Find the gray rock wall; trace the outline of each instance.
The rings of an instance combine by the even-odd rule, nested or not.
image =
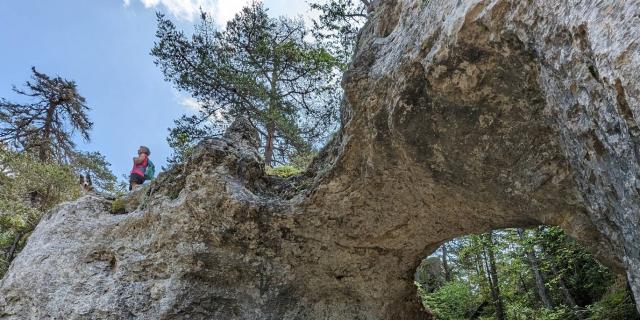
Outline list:
[[[499,195],[501,187],[511,197],[539,195],[551,183],[566,179],[568,187],[559,194],[543,192],[552,197],[541,201],[564,201],[572,205],[568,216],[575,216],[575,211],[586,211],[588,219],[613,246],[614,255],[624,262],[628,277],[636,296],[640,295],[640,269],[638,168],[638,122],[640,66],[640,3],[632,1],[388,1],[380,3],[376,18],[363,37],[355,67],[358,78],[363,74],[369,87],[391,82],[401,91],[390,95],[401,100],[384,103],[387,112],[401,112],[407,119],[397,129],[415,149],[417,157],[431,156],[424,160],[432,170],[450,175],[463,174],[465,180],[479,173],[505,177],[491,193]],[[577,223],[562,221],[568,215],[550,211],[531,215],[541,222],[563,225],[578,238],[594,244],[593,251],[607,253],[608,248],[573,226]],[[428,134],[416,135],[412,128],[422,125]],[[523,156],[512,163],[509,153],[515,152]],[[360,94],[351,104],[357,106],[364,97]],[[476,184],[490,181],[492,177],[482,177]],[[439,158],[450,165],[441,167]],[[513,170],[524,165],[526,171]],[[452,162],[463,166],[450,168]],[[528,145],[529,149],[521,148],[520,143]]]

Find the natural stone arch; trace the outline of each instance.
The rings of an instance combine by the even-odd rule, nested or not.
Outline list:
[[[345,230],[352,240],[346,239],[351,247],[374,247],[396,250],[395,254],[404,258],[392,268],[385,266],[384,270],[398,270],[394,277],[406,279],[414,268],[410,262],[423,257],[420,245],[432,246],[454,236],[485,231],[496,228],[530,226],[540,224],[561,225],[574,237],[584,242],[611,267],[620,270],[620,250],[600,235],[587,214],[587,209],[581,202],[562,143],[555,112],[548,103],[541,72],[545,68],[534,46],[524,41],[516,28],[505,24],[514,22],[503,18],[524,8],[511,2],[497,1],[488,4],[465,3],[465,9],[440,3],[438,9],[465,12],[439,26],[439,15],[446,14],[438,10],[415,10],[416,2],[383,3],[370,24],[365,29],[353,64],[345,79],[345,90],[350,113],[343,133],[342,150],[336,166],[343,177],[327,183],[328,192],[322,193],[324,185],[319,186],[312,201],[316,206],[325,199],[329,206],[317,211],[337,215],[341,222],[356,231]],[[378,215],[385,217],[367,228],[358,228],[363,217],[374,218]],[[410,309],[408,304],[383,314],[388,318],[396,317]],[[412,27],[407,22],[426,21],[434,17],[437,22],[430,26]],[[342,199],[368,199],[350,209]],[[390,282],[385,287],[388,293],[394,285],[400,293],[408,285]],[[396,20],[398,30],[391,32],[375,32],[378,27],[388,28]],[[410,301],[412,292],[407,292],[404,301]],[[341,228],[329,222],[332,230]]]
[[[342,128],[304,176],[286,180],[265,176],[256,147],[256,136],[240,121],[231,128],[225,138],[204,141],[186,165],[162,176],[143,192],[130,196],[128,216],[108,215],[105,200],[89,196],[57,208],[44,219],[0,285],[0,316],[136,318],[305,319],[419,319],[428,317],[419,305],[412,282],[413,273],[420,260],[447,238],[499,228],[545,224],[561,225],[573,236],[587,244],[610,265],[620,269],[622,259],[631,281],[638,273],[637,232],[632,229],[638,195],[629,187],[638,166],[633,164],[639,56],[631,44],[638,30],[625,31],[625,20],[636,4],[623,2],[601,7],[578,1],[567,3],[505,0],[479,1],[379,1],[359,39],[358,51],[344,81],[346,95]],[[609,24],[614,51],[601,42],[605,27],[587,24],[590,14]]]

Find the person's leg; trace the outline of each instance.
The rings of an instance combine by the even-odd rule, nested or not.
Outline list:
[[[144,177],[141,176],[137,174],[131,174],[130,179],[130,191],[135,189],[138,185],[142,185],[144,182]]]
[[[130,176],[129,191],[132,191],[135,186],[137,186],[135,176],[136,176],[135,174],[131,174]]]

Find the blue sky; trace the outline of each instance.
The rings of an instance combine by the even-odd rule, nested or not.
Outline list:
[[[140,144],[151,148],[151,158],[159,169],[171,152],[166,142],[167,129],[181,114],[192,111],[193,103],[187,94],[178,92],[168,83],[164,81],[161,71],[155,66],[149,52],[153,45],[156,26],[155,11],[168,13],[182,30],[190,31],[200,7],[210,12],[221,23],[231,18],[248,0],[61,0],[52,1],[31,0],[1,0],[0,5],[0,96],[16,102],[24,101],[12,92],[12,85],[21,86],[31,75],[30,67],[34,66],[41,72],[76,81],[80,94],[84,96],[91,108],[90,117],[94,124],[89,144],[78,140],[79,149],[89,151],[101,151],[112,165],[112,169],[118,177],[128,173],[131,167],[131,160]],[[306,14],[309,8],[303,0],[265,0],[265,4],[273,15],[283,15],[296,16]]]

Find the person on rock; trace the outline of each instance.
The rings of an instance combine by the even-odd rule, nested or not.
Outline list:
[[[138,156],[133,158],[133,167],[130,173],[130,178],[129,191],[133,190],[136,187],[143,184],[145,180],[145,176],[149,163],[149,159],[150,151],[148,147],[144,146],[140,146],[138,150]]]

